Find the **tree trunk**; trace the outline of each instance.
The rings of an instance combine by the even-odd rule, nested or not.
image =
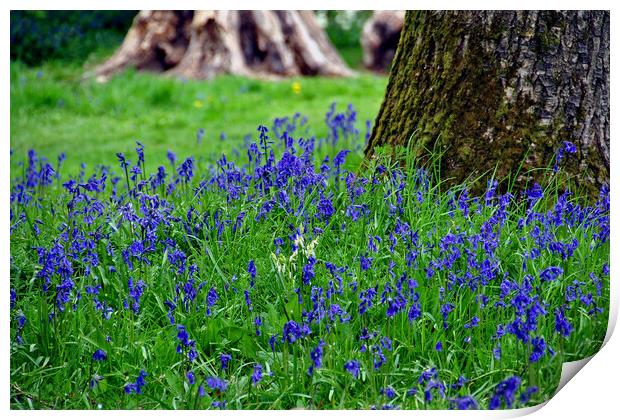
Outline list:
[[[389,70],[392,61],[395,54],[404,20],[405,11],[374,11],[372,15],[365,23],[362,30],[361,43],[363,54],[363,64],[368,69],[377,72],[385,72]]]
[[[94,75],[101,81],[105,81],[111,75],[129,67],[138,69],[158,72],[165,71],[175,66],[180,62],[188,47],[190,36],[190,29],[193,13],[185,11],[141,11],[135,18],[122,44],[112,57],[94,70]]]
[[[496,179],[517,175],[517,186],[522,187],[528,181],[541,179],[543,171],[527,171],[549,166],[562,141],[572,141],[577,147],[576,155],[563,161],[564,167],[588,193],[595,194],[601,185],[609,181],[609,13],[605,11],[485,11],[438,12],[416,11],[406,13],[404,26],[392,67],[387,91],[365,152],[369,158],[378,145],[409,145],[409,139],[422,163],[427,161],[432,150],[443,153],[440,160],[441,177],[452,184],[487,173],[487,179],[494,170]],[[487,184],[482,179],[473,185],[479,192]]]
[[[136,17],[122,45],[110,59],[94,70],[93,74],[100,80],[105,81],[113,74],[128,67],[133,67],[139,70],[164,71],[170,74],[196,79],[210,78],[218,74],[229,74],[264,77],[278,77],[302,75],[348,76],[352,74],[334,48],[317,22],[312,11],[141,11]]]

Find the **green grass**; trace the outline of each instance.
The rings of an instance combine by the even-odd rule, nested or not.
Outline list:
[[[515,397],[532,385],[539,388],[523,406],[548,401],[558,385],[562,363],[595,354],[606,333],[609,302],[609,206],[603,201],[586,208],[579,196],[562,196],[560,173],[549,171],[542,199],[531,205],[518,194],[483,199],[464,195],[464,185],[446,191],[434,171],[422,172],[408,150],[378,150],[379,159],[359,168],[366,120],[376,114],[386,79],[367,75],[351,80],[313,79],[264,83],[229,76],[202,82],[183,82],[128,72],[105,85],[78,81],[79,68],[47,65],[41,71],[11,64],[11,292],[11,406],[18,409],[211,408],[214,401],[227,401],[227,409],[354,408],[389,405],[407,409],[448,408],[457,397],[471,396],[481,408],[488,408],[499,383],[514,376],[521,378]],[[294,151],[273,140],[274,163],[263,158],[249,164],[242,138],[247,132],[257,142],[257,124],[270,126],[273,118],[297,113],[308,115],[310,127],[296,125]],[[354,104],[359,112],[356,129],[340,130],[336,140],[324,122],[325,112],[332,101]],[[114,154],[121,151],[136,165],[135,139],[145,144],[146,163],[132,181],[120,167]],[[45,160],[22,163],[31,147],[55,164],[55,154],[68,153],[59,179],[42,176]],[[312,333],[289,344],[282,341],[283,328],[289,320],[308,325]],[[177,352],[179,323],[183,325],[196,348],[196,358]],[[352,149],[342,173],[321,163],[342,149]],[[223,393],[208,390],[201,398],[198,385],[216,375],[229,384]],[[529,319],[525,342],[509,331],[498,338],[498,328]],[[124,393],[124,386],[134,381],[143,368],[148,374],[141,395]],[[138,309],[133,311],[129,280],[145,282]],[[561,311],[573,329],[565,338],[557,329],[555,311]],[[310,375],[311,354],[323,339],[322,365]],[[194,160],[193,178],[179,176],[179,164],[190,155]],[[148,181],[160,164],[168,174],[163,186]],[[365,293],[375,286],[377,293],[366,312],[359,310]],[[406,302],[392,317],[387,315],[391,302],[399,302],[399,283]],[[542,270],[558,266],[562,272],[555,280],[542,281]],[[535,338],[543,338],[548,346],[537,359],[532,359]],[[351,359],[361,362],[360,377],[353,377],[344,367]],[[254,386],[250,380],[257,362],[264,368],[264,378]],[[350,318],[326,315],[336,303]],[[227,371],[219,367],[221,353],[233,356]],[[420,384],[418,377],[434,368],[437,376]],[[169,148],[180,158],[174,166],[165,160]],[[82,185],[72,192],[61,184],[71,179]],[[108,353],[105,361],[91,360],[98,348]],[[224,151],[235,166],[215,162]],[[256,280],[246,270],[250,261],[256,262]],[[201,145],[197,145],[196,129],[207,130]],[[211,289],[219,295],[212,307],[207,306]],[[107,319],[94,298],[111,308]],[[268,340],[273,334],[281,334],[273,351]],[[455,305],[445,318],[441,308],[448,302]],[[309,136],[329,141],[311,146]],[[299,96],[290,87],[296,81],[302,85]],[[375,367],[379,348],[386,359]],[[88,164],[83,176],[78,175],[81,161]],[[373,259],[369,267],[362,266],[362,256]],[[193,372],[198,382],[191,384],[186,373]],[[419,313],[409,319],[409,311],[419,305]],[[477,326],[468,326],[475,315],[481,320]],[[255,316],[263,320],[257,336]],[[102,184],[91,188],[92,174]],[[365,329],[377,335],[361,339]],[[92,378],[100,378],[96,387],[88,387]],[[393,387],[393,397],[380,390]],[[87,291],[99,285],[97,296]],[[174,310],[165,303],[177,299]],[[468,381],[457,387],[461,374]],[[243,292],[251,297],[251,310]]]
[[[355,104],[361,121],[368,119],[373,121],[381,102],[387,78],[369,75],[346,79],[322,78],[298,78],[279,81],[260,81],[228,76],[224,76],[208,81],[183,81],[129,71],[114,78],[107,84],[99,84],[91,80],[81,81],[82,70],[79,66],[51,63],[39,68],[31,68],[11,62],[11,147],[16,157],[25,156],[28,149],[33,148],[52,159],[62,152],[67,152],[67,167],[73,173],[77,172],[80,163],[84,162],[90,167],[98,163],[114,164],[116,152],[129,152],[137,139],[145,144],[153,158],[151,162],[164,160],[168,148],[182,155],[199,152],[209,156],[231,151],[233,147],[239,147],[245,135],[250,134],[256,139],[256,127],[262,123],[269,123],[275,118],[300,112],[307,115],[314,134],[325,135],[323,120],[330,103],[335,101],[343,108],[349,103]],[[206,134],[201,146],[197,146],[196,131],[203,127]],[[301,92],[297,94],[293,92],[292,83],[301,84]],[[225,133],[227,140],[220,141],[220,133]]]

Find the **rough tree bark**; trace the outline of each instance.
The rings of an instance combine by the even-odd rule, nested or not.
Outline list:
[[[404,26],[392,67],[386,93],[365,152],[369,158],[378,145],[411,145],[423,163],[429,159],[429,149],[444,152],[440,161],[441,176],[451,184],[497,169],[496,179],[516,174],[521,163],[517,184],[521,187],[527,182],[542,177],[542,171],[526,172],[531,169],[548,167],[562,141],[572,141],[577,147],[577,154],[564,162],[567,170],[589,194],[595,195],[600,185],[609,182],[609,11],[482,11],[440,12],[416,11],[406,13]],[[473,188],[479,191],[486,185],[482,178]]]
[[[141,11],[136,17],[121,46],[110,59],[90,73],[103,82],[116,72],[131,66],[139,70],[161,71],[190,78],[202,79],[225,73],[245,76],[274,77],[309,75],[348,76],[353,74],[338,54],[317,22],[312,11],[258,11]]]
[[[361,43],[363,54],[363,65],[369,69],[378,72],[384,72],[388,71],[396,50],[404,20],[405,12],[392,10],[393,11],[374,11],[372,15],[365,23],[362,30]]]

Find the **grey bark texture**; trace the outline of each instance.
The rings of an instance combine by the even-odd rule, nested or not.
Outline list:
[[[121,46],[112,57],[89,74],[101,81],[107,80],[111,75],[128,67],[150,71],[157,71],[194,79],[210,78],[218,74],[230,74],[254,77],[284,77],[302,75],[350,76],[351,72],[330,42],[322,28],[318,24],[312,11],[141,11],[136,17]]]
[[[457,12],[411,11],[406,14],[404,26],[392,67],[386,94],[366,149],[366,155],[371,158],[376,147],[384,145],[411,145],[422,162],[428,161],[431,149],[442,153],[440,168],[442,177],[449,185],[495,171],[498,179],[517,174],[516,184],[521,187],[544,176],[540,168],[552,166],[555,153],[564,141],[571,141],[578,147],[576,156],[565,159],[564,168],[589,195],[595,195],[601,185],[609,183],[610,143],[609,118],[609,11],[461,11]],[[473,185],[474,189],[483,190],[487,176]]]

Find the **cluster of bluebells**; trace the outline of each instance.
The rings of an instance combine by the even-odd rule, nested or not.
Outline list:
[[[48,322],[53,333],[95,313],[92,325],[111,336],[120,324],[139,335],[158,330],[156,346],[178,353],[173,369],[186,384],[188,394],[211,398],[213,408],[225,408],[228,401],[239,401],[231,384],[242,376],[249,392],[279,389],[292,372],[300,372],[291,382],[316,385],[318,394],[326,371],[348,384],[389,376],[394,369],[408,372],[372,390],[388,409],[396,398],[406,407],[436,407],[460,409],[511,408],[542,399],[544,384],[503,372],[493,373],[494,387],[483,395],[476,387],[484,385],[459,369],[468,363],[485,370],[496,359],[507,372],[543,371],[557,365],[562,347],[579,353],[582,333],[600,334],[587,342],[603,340],[609,296],[609,187],[604,187],[596,204],[586,206],[566,190],[551,198],[541,184],[534,184],[521,194],[500,193],[500,185],[491,179],[481,198],[469,193],[464,187],[439,194],[430,174],[421,168],[409,173],[377,163],[358,173],[349,161],[359,156],[363,141],[352,105],[340,114],[333,105],[326,114],[327,137],[312,137],[306,119],[297,114],[258,128],[255,142],[247,138],[243,147],[209,165],[200,157],[179,158],[169,150],[166,164],[147,174],[144,144],[136,143],[135,155],[117,154],[118,168],[100,166],[87,178],[85,166],[76,178],[61,178],[62,156],[55,165],[31,151],[20,176],[11,186],[11,238],[16,250],[32,254],[36,268],[11,258],[11,265],[31,274],[32,286],[11,279],[12,338],[18,347],[37,339],[37,329],[29,329],[33,306],[48,312],[35,322]],[[98,349],[91,359],[111,367],[125,356],[115,351]],[[141,371],[135,381],[118,387],[130,395],[146,392],[146,371]],[[563,143],[556,157],[558,166],[577,151],[571,143]],[[146,355],[150,354],[131,341],[126,348]],[[165,372],[155,372],[156,359],[146,365],[155,378]],[[104,377],[96,373],[91,377],[91,389]],[[206,137],[203,128],[195,134],[199,144]],[[36,288],[37,300],[28,294]]]
[[[573,143],[568,141],[564,141],[557,151],[556,156],[556,160],[553,168],[554,172],[559,172],[559,166],[561,162],[567,155],[571,155],[577,153],[577,148]]]
[[[528,387],[519,394],[519,398],[517,399],[518,392],[521,387],[522,379],[517,376],[511,376],[497,385],[490,400],[488,408],[494,410],[502,407],[502,403],[505,408],[514,408],[518,400],[519,404],[527,404],[534,394],[538,393],[538,386],[532,386]]]
[[[189,335],[184,326],[178,323],[177,328],[177,334],[178,344],[176,348],[176,352],[185,356],[189,362],[193,362],[197,358],[198,354],[196,350],[196,341],[189,338]]]
[[[124,390],[126,394],[131,394],[133,393],[138,394],[142,394],[142,389],[146,384],[146,376],[148,376],[147,372],[141,370],[135,381],[125,385]]]

